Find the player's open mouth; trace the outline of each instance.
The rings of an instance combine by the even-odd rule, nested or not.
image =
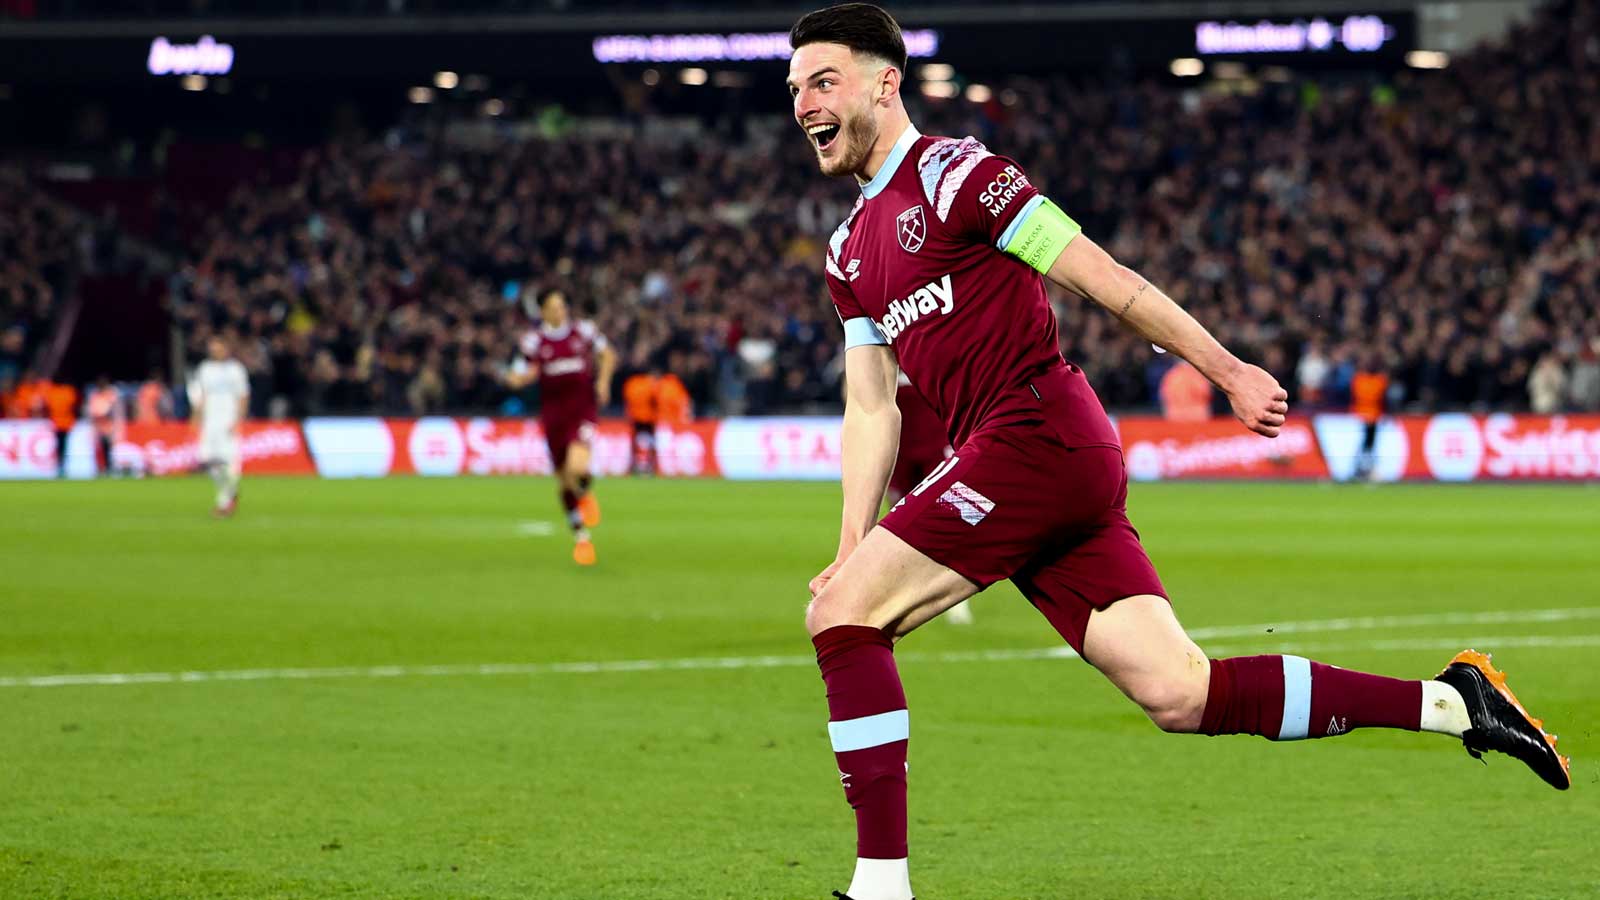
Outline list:
[[[826,151],[837,137],[840,131],[839,123],[820,123],[808,126],[806,130],[819,151]]]

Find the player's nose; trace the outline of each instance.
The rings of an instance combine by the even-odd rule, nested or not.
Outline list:
[[[802,90],[795,98],[794,104],[796,121],[803,127],[807,124],[807,120],[818,114],[820,110],[816,103],[809,97],[807,90]]]

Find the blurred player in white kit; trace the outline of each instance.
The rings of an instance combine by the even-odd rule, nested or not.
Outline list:
[[[231,357],[228,344],[222,337],[213,337],[208,343],[208,358],[197,367],[194,380],[195,391],[192,422],[199,437],[198,459],[216,485],[217,491],[213,515],[220,518],[231,516],[237,507],[242,466],[239,431],[247,413],[250,389],[248,375],[243,365]]]

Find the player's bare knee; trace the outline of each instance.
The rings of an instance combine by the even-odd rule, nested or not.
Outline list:
[[[1201,654],[1189,654],[1185,668],[1171,677],[1137,691],[1136,699],[1154,724],[1164,731],[1174,733],[1193,733],[1200,729],[1209,692],[1209,661]]]
[[[805,619],[808,632],[813,636],[830,628],[842,625],[860,625],[869,624],[866,620],[868,611],[859,603],[857,594],[847,582],[841,580],[836,577],[808,605]]]

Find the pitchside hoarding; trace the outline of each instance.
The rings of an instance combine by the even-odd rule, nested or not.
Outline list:
[[[254,421],[245,424],[241,443],[246,475],[285,474],[346,478],[406,475],[436,477],[550,474],[551,462],[540,424],[526,419],[427,417],[418,419],[314,418],[298,422]],[[1551,416],[1446,414],[1385,418],[1376,434],[1373,479],[1457,482],[1538,480],[1600,483],[1600,415]],[[1117,425],[1132,480],[1351,480],[1356,472],[1365,426],[1351,415],[1328,414],[1290,419],[1276,440],[1247,433],[1232,419],[1180,424],[1153,417],[1117,417]],[[837,480],[842,466],[841,422],[837,417],[769,417],[698,421],[682,427],[657,429],[657,445],[661,474],[673,477],[717,477],[739,480]],[[195,472],[199,464],[195,435],[187,424],[127,425],[116,439],[112,459],[117,469],[154,477]],[[0,420],[0,479],[56,478],[56,437],[44,420]],[[601,421],[591,440],[594,470],[603,477],[627,474],[632,458],[632,428],[626,421]],[[98,470],[93,432],[81,423],[69,434],[66,476],[92,478]]]

